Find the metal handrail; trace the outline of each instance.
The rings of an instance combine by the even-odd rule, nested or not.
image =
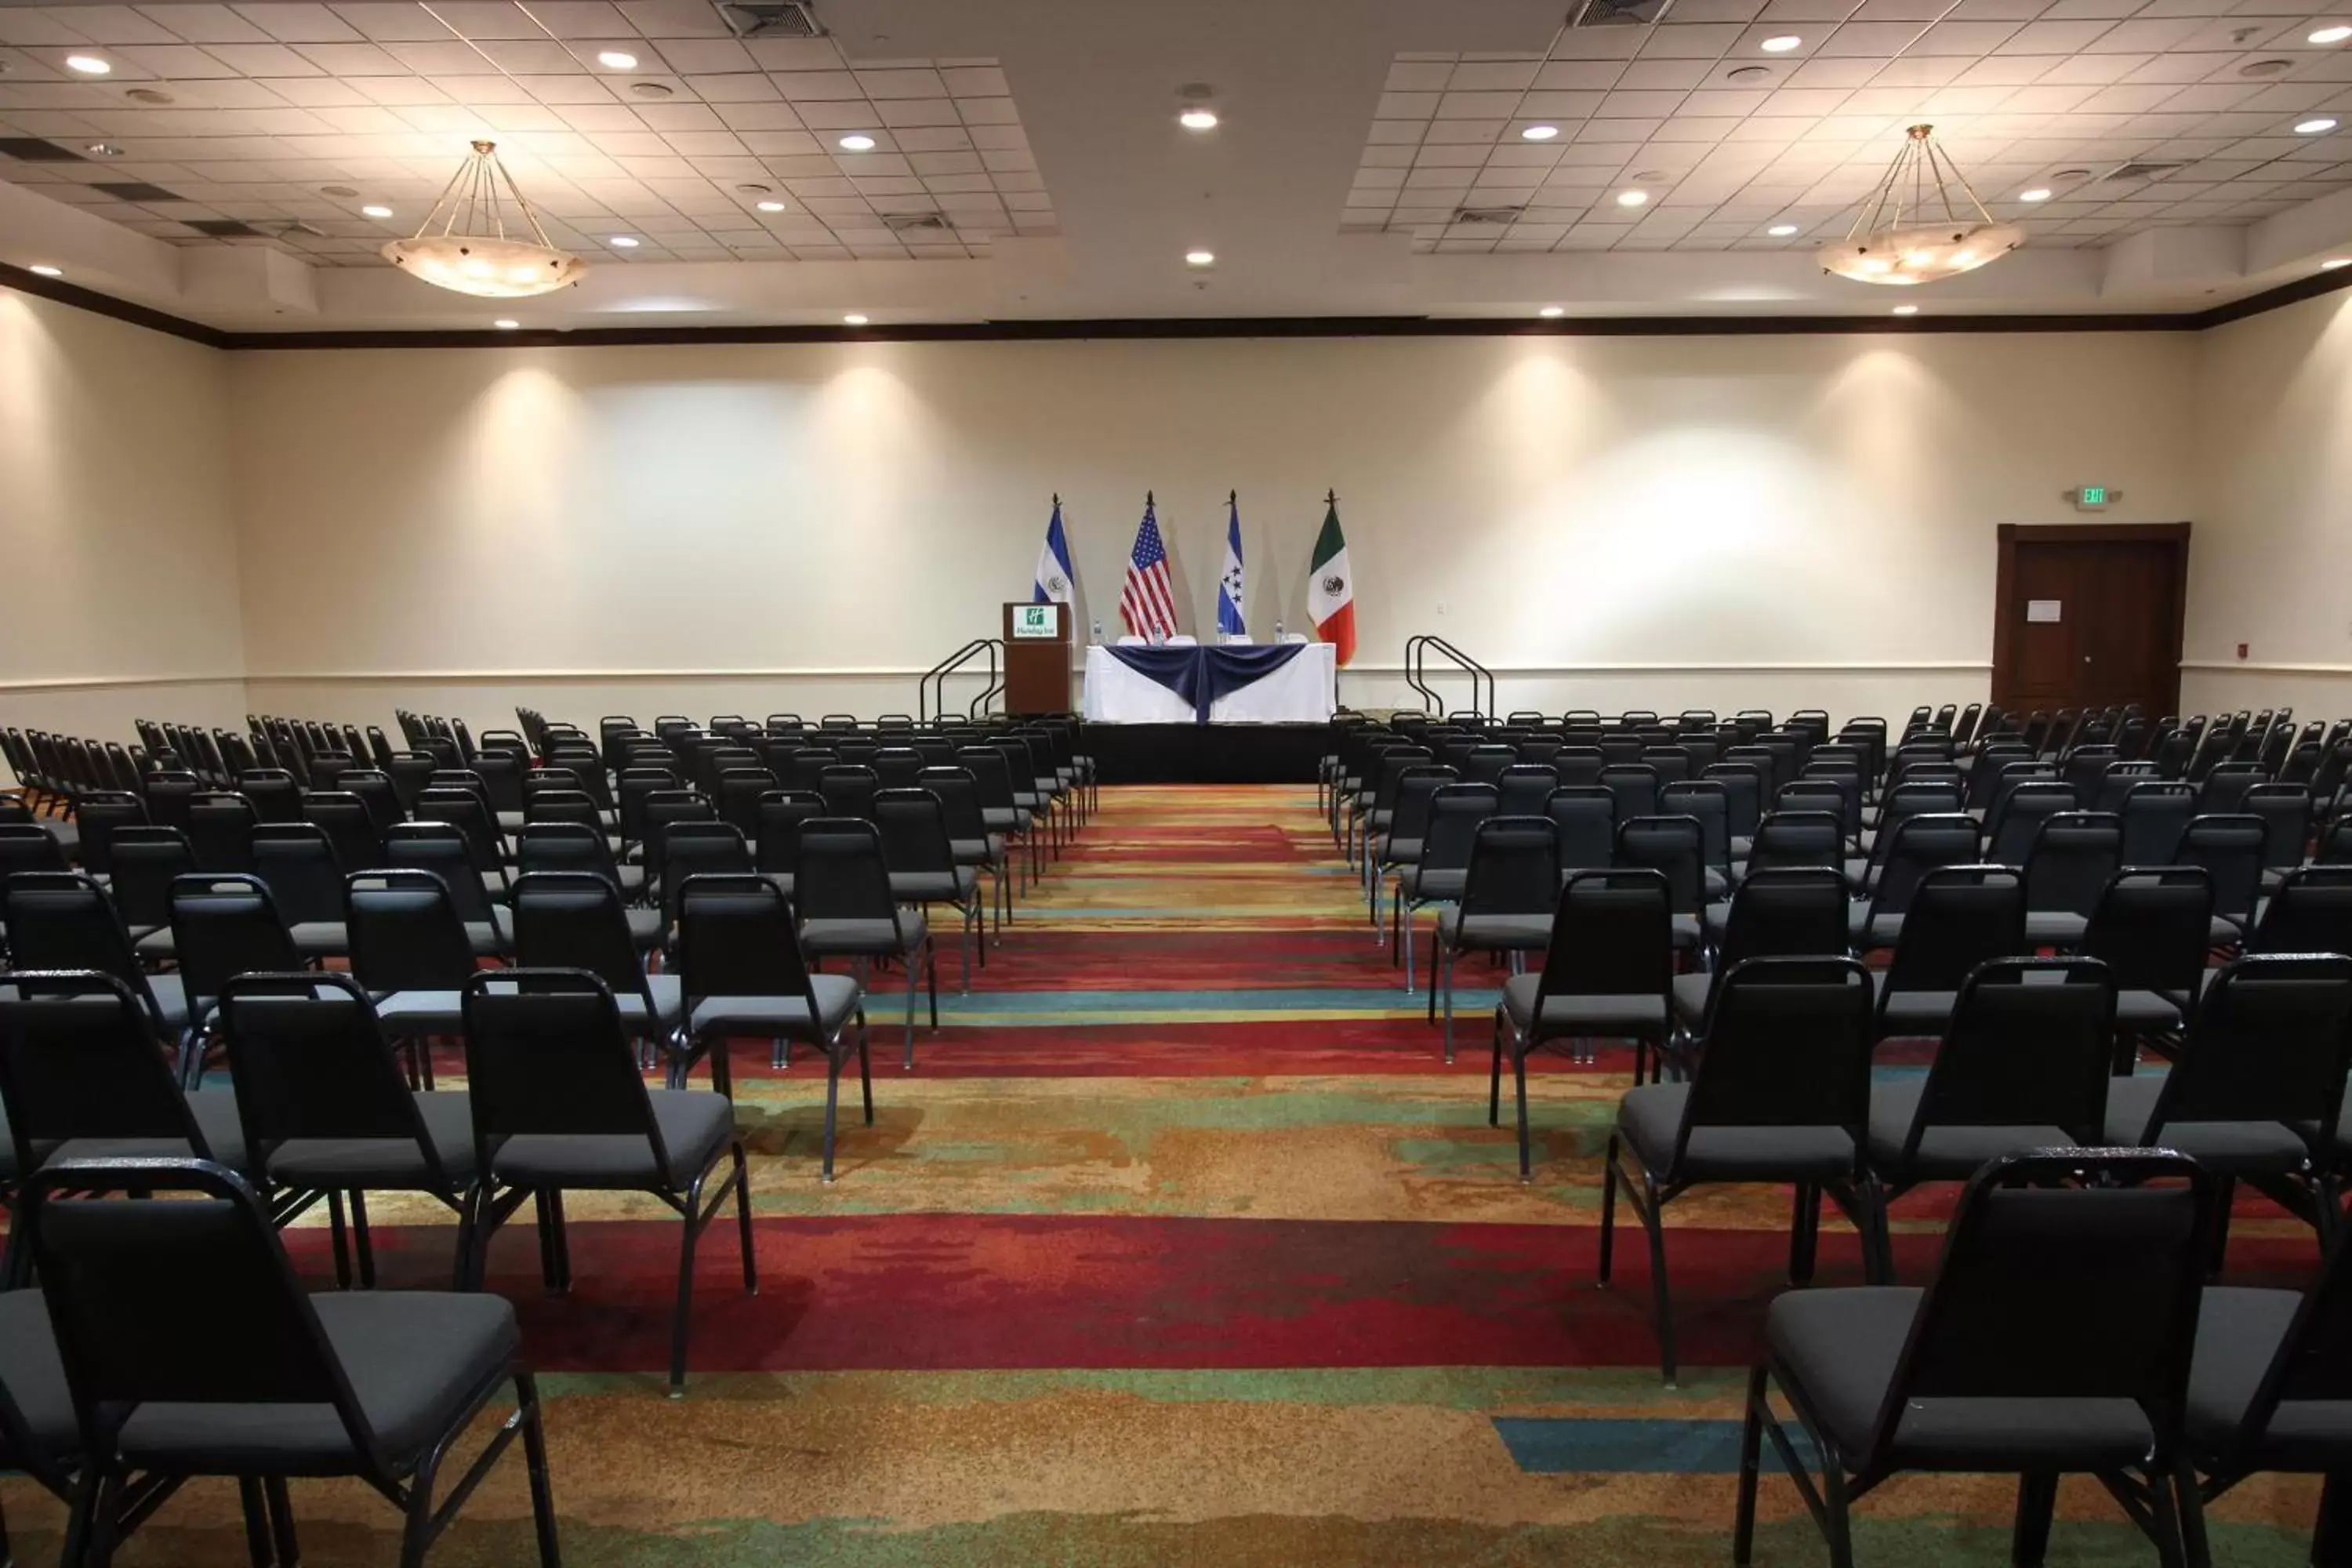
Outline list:
[[[977,717],[988,700],[1004,689],[999,657],[1002,638],[973,638],[925,673],[919,680],[918,721],[925,724],[946,716],[945,679],[984,653],[988,663],[988,685],[967,707],[966,717]]]
[[[1448,659],[1472,680],[1471,707],[1483,717],[1493,718],[1499,712],[1494,675],[1489,670],[1445,639],[1433,634],[1418,634],[1407,639],[1404,662],[1407,682],[1421,699],[1424,710],[1442,714],[1446,710],[1438,693],[1430,684],[1426,666],[1428,654],[1433,650]]]

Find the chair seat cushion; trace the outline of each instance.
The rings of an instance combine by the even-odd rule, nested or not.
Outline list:
[[[1696,1033],[1704,1023],[1706,1010],[1717,975],[1708,972],[1674,975],[1671,982],[1671,1004],[1675,1020]]]
[[[1695,1181],[1789,1181],[1834,1178],[1851,1173],[1855,1164],[1855,1144],[1846,1129],[1832,1126],[1705,1126],[1694,1129],[1679,1166],[1675,1163],[1675,1144],[1690,1088],[1686,1083],[1644,1085],[1629,1090],[1620,1104],[1617,1125],[1645,1168],[1654,1173]]]
[[[1941,1037],[1957,1005],[1957,991],[1891,990],[1882,993],[1881,1037]]]
[[[824,1042],[835,1037],[856,1011],[863,999],[863,990],[854,979],[842,975],[813,974],[808,977],[815,1003],[816,1021],[813,1026],[807,999],[790,995],[709,997],[696,1002],[689,1026],[695,1036],[722,1032],[768,1038],[788,1036]]]
[[[1702,917],[1697,913],[1674,913],[1670,918],[1671,944],[1678,951],[1696,951],[1703,943]]]
[[[242,1173],[246,1168],[247,1147],[234,1093],[224,1084],[215,1089],[196,1091],[185,1096],[190,1111],[215,1161]],[[188,1158],[190,1151],[184,1140],[174,1138],[79,1138],[39,1149],[41,1163],[45,1165],[68,1160],[121,1160],[161,1157]]]
[[[895,920],[818,918],[803,921],[801,935],[804,951],[813,955],[847,955],[892,956],[916,950],[928,936],[927,920],[919,910],[897,910]]]
[[[2221,1173],[2296,1171],[2309,1156],[2305,1141],[2281,1121],[2172,1121],[2154,1130],[2148,1126],[2166,1080],[2164,1075],[2147,1074],[2112,1079],[2108,1087],[2106,1142],[2118,1146],[2161,1146],[2180,1151]]]
[[[2137,1032],[2169,1032],[2184,1027],[2185,1016],[2181,1005],[2164,994],[2156,991],[2134,989],[2118,991],[2116,998],[2116,1023],[2118,1029]]]
[[[982,808],[983,822],[992,834],[1000,834],[1022,830],[1028,823],[1029,814],[1013,806],[988,806]]]
[[[1902,1155],[1926,1086],[1924,1077],[1873,1085],[1866,1142],[1870,1159],[1881,1171],[1900,1172],[1906,1181],[1967,1179],[1987,1162],[2018,1150],[2071,1146],[2076,1141],[2057,1126],[2010,1126],[1933,1125],[1923,1131],[1915,1158],[1906,1163]]]
[[[648,1139],[633,1134],[534,1134],[511,1137],[492,1152],[493,1175],[499,1183],[528,1186],[597,1188],[684,1188],[724,1150],[733,1133],[732,1105],[725,1097],[708,1090],[649,1090],[647,1097],[665,1144],[667,1165],[656,1166]]]
[[[452,1035],[463,1033],[462,992],[452,990],[406,990],[382,994],[375,998],[378,1016],[387,1036],[395,1038],[412,1038],[432,1035]]]
[[[142,963],[171,962],[176,955],[175,935],[167,925],[141,931],[134,931],[134,953]]]
[[[1421,837],[1392,837],[1381,847],[1381,860],[1383,865],[1407,867],[1417,864],[1422,857],[1425,840]]]
[[[1551,995],[1543,999],[1538,1038],[1568,1036],[1664,1037],[1667,1015],[1665,999],[1654,994]],[[1501,1005],[1514,1030],[1526,1037],[1541,978],[1538,973],[1509,976],[1503,987]]]
[[[2237,1460],[2244,1416],[2304,1299],[2297,1291],[2208,1286],[2203,1292],[2184,1416],[2189,1450],[2208,1469],[2218,1457]],[[2281,1402],[2248,1456],[2252,1468],[2294,1472],[2321,1472],[2352,1466],[2352,1401],[2288,1400]]]
[[[2087,927],[2087,917],[2071,911],[2029,910],[2025,918],[2025,938],[2032,946],[2072,947],[2082,942]]]
[[[174,1031],[185,1028],[189,1021],[189,1010],[183,980],[177,973],[145,976],[150,993],[153,997],[164,1024]]]
[[[348,957],[350,950],[347,926],[342,921],[303,921],[291,924],[289,932],[297,952],[306,958]]]
[[[396,1469],[404,1469],[465,1415],[484,1386],[505,1372],[520,1342],[511,1305],[496,1295],[368,1290],[316,1294],[310,1303],[346,1373],[354,1397]],[[121,1460],[131,1468],[194,1474],[260,1473],[300,1477],[349,1473],[358,1462],[340,1418],[327,1405],[147,1404],[123,1425],[118,1441]]]
[[[1002,835],[991,834],[984,838],[950,840],[950,847],[955,862],[961,866],[993,866],[1003,859],[1004,849]]]
[[[1899,940],[1902,925],[1902,913],[1895,911],[1872,914],[1872,900],[1850,900],[1848,926],[1849,938],[1857,948],[1892,947]]]
[[[500,956],[511,951],[513,940],[512,910],[504,905],[493,905],[488,909],[489,921],[466,921],[465,928],[471,949],[477,956]]]
[[[367,1190],[431,1190],[430,1166],[415,1142],[404,1138],[370,1138],[289,1140],[272,1152],[268,1163],[271,1180],[291,1187],[353,1187]],[[437,1090],[413,1094],[426,1135],[452,1187],[462,1189],[472,1182],[477,1165],[469,1096],[462,1091]]]
[[[1466,884],[1466,870],[1459,868],[1430,868],[1410,864],[1398,874],[1401,896],[1409,902],[1433,902],[1459,900]]]
[[[674,973],[646,974],[644,980],[656,1015],[650,1026],[664,1034],[678,1026],[683,1018],[683,1000],[680,977]],[[614,994],[622,1022],[634,1033],[644,1033],[648,1027],[646,999],[635,991],[615,988]]]
[[[0,1432],[0,1465],[23,1468],[26,1458],[59,1463],[78,1453],[81,1438],[42,1291],[32,1288],[0,1292],[0,1384],[14,1400],[40,1454],[32,1456],[16,1455],[5,1432]]]
[[[2141,1460],[2153,1436],[2137,1405],[2130,1400],[1974,1398],[1911,1401],[1901,1418],[1895,1439],[1895,1460],[1905,1468],[2015,1471],[2021,1463],[2057,1469],[2119,1469]],[[1849,1455],[1865,1451],[1924,1292],[1916,1288],[1885,1288],[1794,1289],[1775,1299],[1767,1315],[1767,1352],[1786,1383],[1795,1384],[1832,1439]]]
[[[911,872],[893,872],[889,877],[892,897],[910,902],[934,902],[955,903],[968,902],[977,896],[978,874],[971,866],[957,866],[951,871]]]
[[[1440,912],[1438,922],[1441,941],[1452,948],[1480,951],[1501,950],[1535,951],[1548,947],[1553,917],[1549,915],[1472,915],[1465,922],[1457,905]]]

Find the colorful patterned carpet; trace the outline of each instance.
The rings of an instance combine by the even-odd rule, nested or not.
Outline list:
[[[1533,1185],[1516,1181],[1511,1134],[1485,1125],[1485,990],[1465,990],[1463,1060],[1448,1070],[1417,995],[1403,994],[1304,788],[1106,790],[1101,814],[1018,912],[969,997],[942,994],[942,1028],[919,1036],[916,1070],[900,1073],[890,997],[875,1003],[877,1125],[846,1116],[838,1184],[817,1181],[823,1068],[805,1057],[772,1074],[761,1042],[738,1047],[738,1113],[752,1142],[762,1293],[742,1295],[730,1226],[714,1226],[701,1252],[689,1396],[662,1397],[677,1231],[649,1203],[572,1201],[573,1294],[544,1297],[527,1226],[501,1237],[492,1282],[518,1301],[542,1383],[567,1561],[649,1568],[802,1563],[874,1568],[981,1564],[1716,1564],[1727,1562],[1740,1371],[1785,1263],[1786,1194],[1766,1189],[1700,1190],[1670,1210],[1668,1247],[1685,1368],[1679,1390],[1661,1386],[1638,1238],[1611,1290],[1593,1285],[1600,1147],[1630,1063],[1544,1061],[1530,1086],[1540,1160]],[[1927,1477],[1895,1481],[1862,1505],[1856,1544],[1864,1563],[1954,1565],[2007,1562],[2009,1483]],[[2211,1521],[2217,1563],[2300,1563],[2316,1494],[2307,1482],[2263,1479],[2226,1500]],[[393,1562],[393,1512],[360,1488],[302,1483],[293,1494],[310,1563]],[[139,1534],[124,1564],[243,1563],[231,1488],[194,1487]],[[531,1558],[520,1466],[507,1465],[433,1554],[438,1564],[522,1564]],[[2153,1562],[2093,1484],[2065,1485],[2052,1563]],[[451,1235],[431,1210],[376,1203],[384,1284],[440,1284]],[[2307,1233],[2252,1202],[2232,1237],[2233,1277],[2299,1281],[2313,1258]],[[1826,1558],[1787,1480],[1768,1476],[1759,1563],[1810,1565]],[[1915,1279],[1929,1268],[1949,1190],[1918,1193],[1897,1208],[1899,1261]],[[54,1560],[58,1510],[16,1481],[5,1492],[22,1562]],[[1853,1236],[1832,1223],[1819,1282],[1859,1281]],[[326,1279],[320,1232],[296,1235],[297,1255]]]

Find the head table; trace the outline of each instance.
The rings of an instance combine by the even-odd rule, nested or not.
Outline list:
[[[1086,721],[1096,723],[1321,723],[1336,711],[1336,659],[1332,644],[1286,642],[1266,645],[1091,645],[1087,650],[1083,707]]]

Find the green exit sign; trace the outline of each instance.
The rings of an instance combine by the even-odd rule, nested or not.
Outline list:
[[[2104,486],[2085,486],[2081,489],[2079,504],[2085,507],[2095,507],[2106,505],[2108,489]]]
[[[2066,494],[2078,510],[2102,510],[2121,500],[2121,492],[2105,485],[2083,485]]]

